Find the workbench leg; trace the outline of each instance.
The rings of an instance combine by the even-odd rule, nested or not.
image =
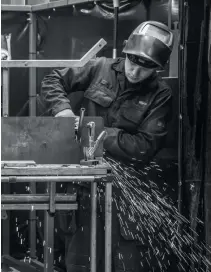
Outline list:
[[[90,271],[92,272],[96,272],[96,264],[97,260],[96,256],[97,238],[97,201],[97,183],[95,182],[94,181],[91,185],[91,235],[90,246],[91,258]]]
[[[31,210],[30,213],[29,217],[30,217],[29,233],[30,251],[30,256],[32,259],[36,259],[36,212],[35,210]],[[37,183],[33,182],[29,185],[30,187],[30,193],[35,194],[36,194],[36,184]]]
[[[112,258],[112,184],[113,183],[110,182],[106,183],[105,200],[105,272],[111,272]]]
[[[45,211],[44,214],[44,272],[52,272],[54,271],[53,266],[54,268],[54,216],[51,216],[48,211]]]
[[[2,241],[2,255],[10,255],[10,211],[6,211],[7,215],[7,219],[3,220],[2,221]],[[10,184],[3,184],[2,189],[4,190],[2,190],[4,194],[9,194],[10,192]]]

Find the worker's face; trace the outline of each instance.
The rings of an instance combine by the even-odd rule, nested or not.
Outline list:
[[[134,84],[135,84],[144,80],[151,76],[156,70],[159,67],[150,62],[146,61],[141,59],[141,58],[134,55],[130,55],[128,54],[126,55],[125,66],[125,76],[127,77],[128,81]]]

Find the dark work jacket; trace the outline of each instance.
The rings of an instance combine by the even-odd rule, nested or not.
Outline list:
[[[112,157],[125,162],[144,162],[148,161],[164,146],[167,133],[167,124],[171,117],[171,107],[172,99],[171,90],[162,79],[155,74],[143,82],[138,84],[130,84],[125,77],[124,66],[125,60],[121,58],[115,60],[102,57],[90,62],[82,68],[67,68],[59,70],[55,70],[49,75],[44,78],[42,82],[41,97],[49,111],[50,115],[55,115],[59,112],[65,109],[71,109],[70,102],[68,95],[73,92],[83,91],[85,98],[94,102],[97,116],[103,117],[108,137],[104,140],[104,148]]]

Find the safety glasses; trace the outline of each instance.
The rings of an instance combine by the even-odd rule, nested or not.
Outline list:
[[[144,58],[136,55],[131,54],[127,54],[128,59],[133,63],[139,66],[150,69],[158,68],[158,65],[154,63],[151,61],[143,59]]]

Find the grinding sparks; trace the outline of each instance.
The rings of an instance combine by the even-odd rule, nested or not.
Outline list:
[[[189,221],[180,214],[170,198],[162,194],[157,184],[150,179],[146,181],[149,171],[153,170],[157,172],[157,176],[161,178],[160,173],[163,171],[157,163],[151,161],[150,165],[141,170],[136,170],[132,167],[126,166],[112,159],[107,158],[107,162],[110,166],[114,177],[113,182],[114,192],[118,188],[122,196],[117,198],[115,194],[113,194],[114,201],[120,212],[118,215],[121,227],[124,231],[124,233],[133,239],[134,237],[134,229],[132,232],[127,222],[130,222],[136,224],[136,228],[135,238],[145,245],[151,247],[147,255],[145,255],[145,263],[148,263],[150,269],[152,269],[150,262],[152,255],[155,260],[156,258],[157,267],[159,267],[160,271],[169,271],[171,263],[170,262],[170,255],[174,254],[179,260],[178,267],[178,271],[185,271],[185,265],[192,263],[197,264],[201,259],[207,268],[208,264],[208,260],[201,254],[205,249],[205,245],[195,245],[193,237],[184,228],[183,232],[179,231],[180,224],[184,225],[188,228]],[[167,183],[163,183],[163,192],[166,192]],[[191,248],[188,253],[182,250],[185,247]],[[201,220],[197,219],[198,223],[203,224]],[[191,230],[191,231],[195,236],[199,235]],[[143,260],[143,255],[139,257]],[[143,262],[140,263],[143,267]],[[201,268],[201,271],[206,271]]]

